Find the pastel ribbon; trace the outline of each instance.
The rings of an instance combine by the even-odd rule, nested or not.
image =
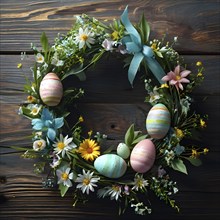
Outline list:
[[[154,75],[158,81],[162,84],[163,83],[162,78],[162,77],[166,75],[164,71],[160,65],[155,58],[153,51],[149,46],[145,45],[142,44],[140,35],[133,25],[131,23],[128,17],[128,7],[126,7],[122,15],[121,16],[121,20],[125,28],[128,33],[128,36],[126,36],[122,39],[122,43],[126,45],[126,50],[130,53],[134,54],[134,55],[130,64],[128,72],[128,77],[129,81],[132,85],[138,69],[142,60],[145,59],[145,61],[148,67]]]

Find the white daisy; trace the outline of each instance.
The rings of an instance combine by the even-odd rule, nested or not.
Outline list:
[[[46,146],[46,141],[42,139],[38,140],[37,140],[33,142],[33,147],[34,151],[39,151],[43,150]]]
[[[115,200],[114,199],[117,201],[119,197],[120,195],[121,197],[121,193],[122,191],[121,186],[117,185],[112,185],[112,186],[108,191],[107,193],[109,194],[111,200]]]
[[[146,185],[147,187],[149,184],[147,179],[146,181],[143,177],[143,175],[136,174],[134,180],[134,187],[133,185],[132,190],[134,190],[138,191],[140,189],[144,189]]]
[[[86,44],[90,49],[91,45],[89,44],[93,44],[95,43],[95,39],[92,37],[94,37],[94,33],[92,32],[87,28],[86,27],[84,31],[82,28],[79,28],[79,32],[78,33],[75,37],[75,43],[78,44],[79,44],[79,49],[83,48]]]
[[[41,53],[37,53],[36,57],[35,58],[37,63],[43,63],[44,61],[44,57]]]
[[[70,173],[70,169],[71,171],[70,167],[66,167],[65,166],[61,167],[62,168],[56,170],[56,174],[58,178],[58,184],[61,184],[61,182],[64,186],[71,187],[72,185],[71,179],[72,180],[74,176],[73,172]]]
[[[90,171],[88,171],[86,172],[83,168],[83,174],[78,174],[78,176],[75,181],[75,182],[80,183],[75,187],[81,189],[81,190],[84,194],[86,192],[88,195],[90,190],[91,191],[94,192],[94,187],[98,187],[96,186],[98,185],[94,184],[98,182],[100,178],[98,177],[93,177],[93,171],[91,174]]]
[[[63,136],[64,135],[60,134],[60,138],[58,139],[57,137],[57,142],[54,142],[56,143],[52,145],[56,148],[54,150],[56,154],[60,154],[61,152],[62,157],[64,157],[66,152],[72,150],[72,149],[77,147],[75,143],[72,142],[73,138],[68,138],[68,134],[64,139]]]

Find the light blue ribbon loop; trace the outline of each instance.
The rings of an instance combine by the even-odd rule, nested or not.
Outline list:
[[[131,23],[128,17],[128,7],[126,7],[122,15],[121,16],[121,20],[129,36],[125,36],[122,40],[126,47],[126,49],[129,53],[134,54],[134,55],[130,64],[128,72],[128,77],[129,81],[133,86],[133,82],[141,62],[144,59],[148,67],[154,75],[158,81],[162,84],[164,82],[161,80],[164,75],[165,77],[165,72],[157,61],[154,56],[153,50],[148,46],[142,44],[140,35],[133,25]]]

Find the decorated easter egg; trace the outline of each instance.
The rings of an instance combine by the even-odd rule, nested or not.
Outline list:
[[[124,159],[127,159],[130,155],[130,150],[128,146],[124,143],[119,143],[119,145],[117,147],[117,154]]]
[[[170,127],[171,119],[170,113],[166,106],[163,104],[157,104],[151,108],[146,119],[146,128],[149,135],[153,138],[157,139],[161,139],[166,136],[167,133]]]
[[[151,169],[154,163],[156,155],[155,145],[153,143],[150,139],[145,139],[136,144],[131,153],[130,158],[130,162],[132,169],[139,173],[144,173]]]
[[[61,99],[63,95],[63,87],[61,82],[58,76],[54,73],[49,73],[42,79],[39,90],[41,99],[46,105],[51,106],[55,106],[59,104]]]
[[[120,156],[113,154],[106,154],[97,158],[94,163],[94,166],[97,171],[104,176],[111,178],[118,178],[124,175],[125,171],[126,173],[127,166],[126,162]]]

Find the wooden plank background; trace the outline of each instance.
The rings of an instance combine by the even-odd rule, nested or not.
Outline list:
[[[17,115],[18,104],[25,99],[25,95],[21,92],[24,84],[23,73],[16,67],[20,60],[20,52],[27,51],[29,55],[23,64],[23,70],[25,74],[30,75],[30,69],[33,59],[30,48],[31,41],[39,46],[39,37],[44,30],[52,43],[58,32],[65,33],[70,29],[73,21],[73,16],[77,14],[86,13],[99,19],[106,19],[111,20],[120,16],[125,6],[129,4],[130,18],[133,22],[138,21],[143,11],[151,26],[152,30],[151,37],[161,38],[163,34],[167,33],[167,39],[171,40],[173,36],[178,36],[180,44],[177,48],[189,64],[201,60],[205,66],[205,83],[194,92],[195,108],[199,113],[209,113],[208,128],[202,133],[203,139],[203,146],[210,148],[208,156],[203,158],[203,166],[196,168],[188,164],[189,176],[177,173],[172,173],[173,179],[177,181],[180,191],[175,198],[181,209],[180,214],[165,205],[152,196],[153,214],[142,219],[154,219],[220,219],[220,174],[219,170],[220,164],[219,134],[220,110],[220,30],[219,26],[220,16],[220,0],[187,0],[183,1],[169,0],[141,0],[137,1],[129,0],[76,0],[72,1],[64,0],[31,1],[27,0],[1,0],[0,66],[1,70],[0,79],[0,121],[1,125],[0,130],[0,219],[63,219],[67,218],[76,219],[140,219],[129,212],[123,217],[117,217],[117,204],[108,200],[98,200],[93,197],[87,205],[80,205],[73,209],[71,203],[71,192],[64,198],[60,198],[58,190],[54,189],[45,189],[41,187],[41,177],[32,173],[34,161],[21,159],[18,153],[6,147],[11,145],[26,146],[32,144],[27,137],[31,131],[30,121]],[[112,139],[108,144],[115,144],[122,140],[126,129],[131,123],[135,123],[137,128],[144,130],[144,122],[149,108],[148,104],[143,103],[145,92],[138,78],[132,91],[127,80],[127,72],[123,68],[121,62],[113,58],[98,64],[95,70],[91,69],[87,72],[88,80],[80,83],[77,79],[72,78],[73,85],[85,88],[86,96],[80,100],[79,108],[84,116],[86,129],[94,128],[109,135]]]

